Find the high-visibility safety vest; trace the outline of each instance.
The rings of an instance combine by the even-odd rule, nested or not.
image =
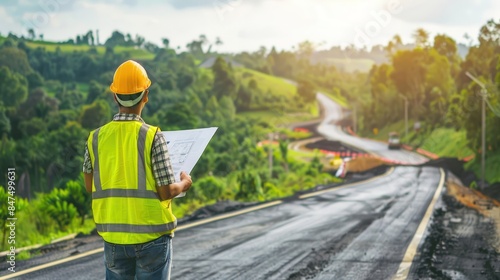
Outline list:
[[[138,244],[148,242],[173,231],[177,225],[177,221],[171,210],[171,200],[161,201],[157,192],[151,164],[151,154],[154,137],[159,128],[145,124],[139,121],[113,121],[89,133],[87,143],[93,168],[92,199],[92,209],[97,231],[106,242],[117,244]]]

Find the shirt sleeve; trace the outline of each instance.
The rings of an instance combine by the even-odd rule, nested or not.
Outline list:
[[[154,139],[152,150],[152,162],[153,172],[156,183],[158,187],[168,185],[176,182],[171,162],[166,143],[165,137],[161,132],[157,132]]]
[[[86,173],[92,173],[93,171],[91,161],[87,144],[87,141],[85,144],[85,149],[83,165],[83,172]]]

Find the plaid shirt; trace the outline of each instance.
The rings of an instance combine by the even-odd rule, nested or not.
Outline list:
[[[151,163],[155,180],[158,187],[168,185],[176,182],[174,175],[173,169],[171,163],[169,154],[167,148],[166,141],[162,133],[156,133],[153,143],[151,155],[152,161]],[[144,123],[143,119],[139,116],[134,114],[119,113],[113,116],[113,121],[139,121]],[[85,143],[85,150],[83,168],[83,173],[92,173],[93,171],[87,143]]]

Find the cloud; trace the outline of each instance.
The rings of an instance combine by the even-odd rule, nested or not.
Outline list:
[[[256,3],[265,0],[169,0],[168,3],[177,9],[199,8],[216,7],[222,8],[226,7],[230,7],[234,8],[240,5],[244,2],[249,2]]]
[[[415,29],[422,27],[433,34],[445,33],[459,40],[465,31],[475,38],[480,27],[489,18],[497,18],[500,13],[500,1],[494,0],[345,0],[153,0],[149,1],[127,0],[2,0],[0,6],[7,16],[0,15],[0,32],[5,34],[11,31],[20,34],[26,34],[27,29],[34,24],[37,34],[43,33],[47,40],[64,41],[91,30],[99,30],[101,44],[116,30],[134,35],[138,34],[161,46],[161,38],[169,38],[173,46],[184,46],[203,33],[211,40],[220,37],[224,43],[218,50],[234,52],[245,50],[253,51],[263,45],[269,48],[274,45],[279,49],[288,49],[306,39],[316,43],[326,42],[325,48],[334,45],[348,45],[354,43],[359,32],[370,32],[367,45],[384,44],[396,33],[401,35],[405,41],[410,41]],[[387,21],[382,22],[374,15],[386,9],[389,1],[401,1],[403,12],[396,14],[391,14]],[[59,2],[59,6],[52,5]]]
[[[405,21],[412,22],[436,24],[446,25],[461,26],[477,25],[485,22],[485,14],[489,11],[494,10],[495,0],[422,0],[418,1],[408,0],[401,0],[403,10],[397,17]],[[496,13],[498,14],[499,10],[497,8]]]

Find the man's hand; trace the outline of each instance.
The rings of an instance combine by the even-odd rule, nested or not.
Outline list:
[[[184,192],[188,191],[192,184],[192,180],[190,175],[183,171],[180,174],[180,178],[182,183],[183,181],[185,185],[183,190],[181,191]]]
[[[174,198],[182,192],[186,192],[190,188],[192,184],[192,180],[190,175],[183,171],[182,171],[180,175],[180,177],[181,181],[179,182],[173,183],[166,186],[162,186],[158,188],[158,192],[161,200],[166,200]]]

